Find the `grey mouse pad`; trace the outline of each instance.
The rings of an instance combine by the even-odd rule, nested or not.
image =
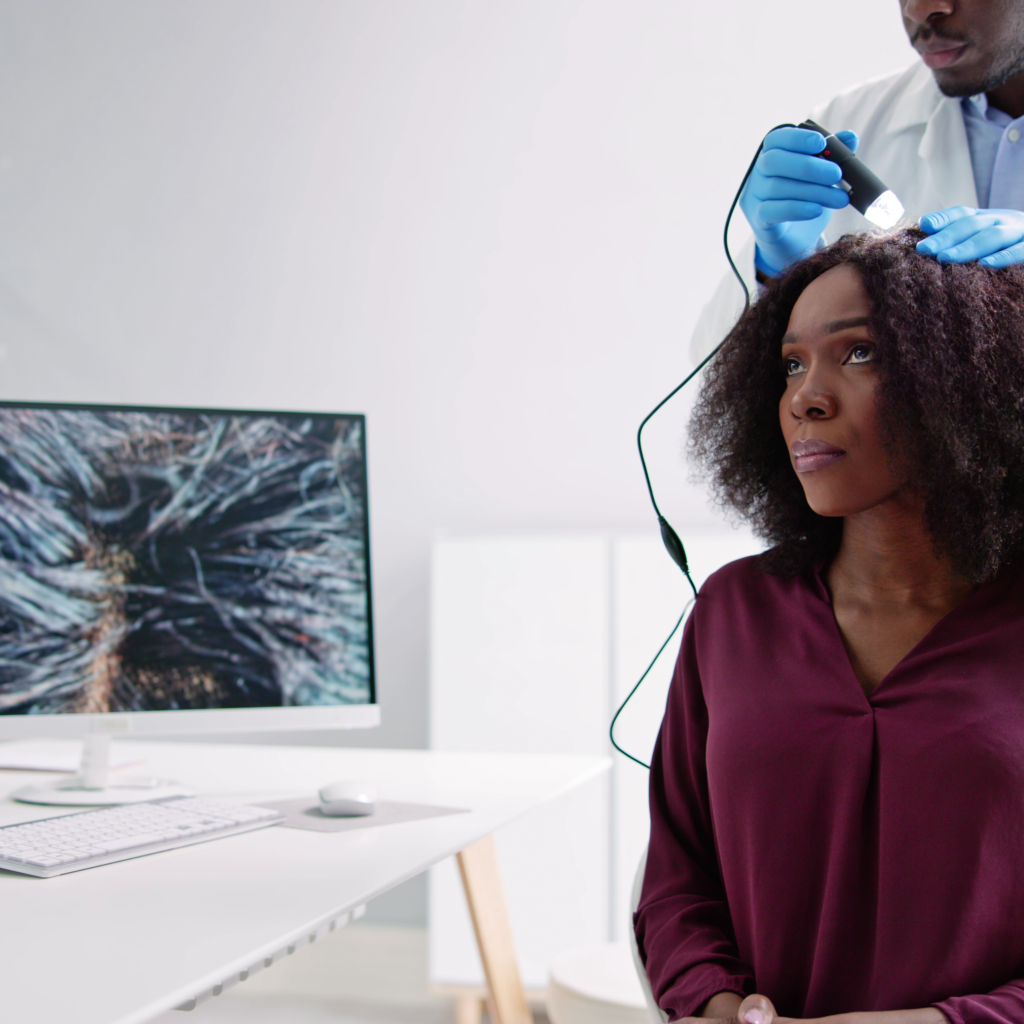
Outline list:
[[[374,814],[356,817],[332,817],[321,814],[317,797],[303,797],[295,799],[261,803],[256,805],[283,812],[286,817],[281,826],[323,832],[345,831],[394,824],[428,818],[469,812],[465,809],[380,800]]]

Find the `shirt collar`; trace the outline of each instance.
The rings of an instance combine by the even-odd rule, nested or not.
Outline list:
[[[965,115],[979,117],[988,123],[1002,130],[1013,124],[1020,123],[1022,119],[1014,119],[1008,114],[988,104],[987,97],[984,93],[965,98],[961,101]]]
[[[983,118],[987,117],[987,113],[989,108],[986,93],[980,93],[964,98],[963,103],[973,108],[975,112]]]

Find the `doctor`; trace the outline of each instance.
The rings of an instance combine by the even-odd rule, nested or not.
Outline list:
[[[905,30],[922,59],[904,71],[854,88],[812,113],[813,120],[837,132],[900,198],[910,222],[917,221],[930,236],[917,247],[944,262],[977,261],[996,268],[1024,260],[1024,0],[900,0]],[[755,236],[740,253],[737,265],[753,295],[756,280],[771,277],[824,244],[869,226],[837,185],[842,173],[835,163],[815,157],[825,146],[821,134],[791,127],[770,132],[739,203]],[[702,359],[727,335],[743,306],[742,291],[731,273],[719,286],[698,323],[690,349],[695,361]]]

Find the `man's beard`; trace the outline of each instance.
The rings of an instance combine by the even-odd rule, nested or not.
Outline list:
[[[937,84],[944,95],[951,97],[965,97],[989,92],[997,88],[1024,70],[1024,46],[1014,53],[1002,55],[1002,59],[997,63],[985,77],[966,81],[943,81],[940,75],[942,69],[938,69],[938,73],[934,72]]]
[[[933,73],[937,84],[944,95],[952,97],[961,97],[987,93],[997,88],[1024,70],[1024,4],[1018,0],[1017,25],[1009,35],[1013,42],[1010,47],[993,56],[992,66],[973,80],[964,81],[957,78],[955,69],[950,69],[949,77],[943,74],[944,69],[936,69]],[[946,36],[937,32],[938,38],[946,39],[954,45],[960,44],[966,40]],[[930,39],[932,33],[926,33]]]

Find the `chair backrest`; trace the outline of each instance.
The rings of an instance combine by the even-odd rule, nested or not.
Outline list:
[[[646,972],[639,953],[634,930],[630,926],[628,930],[630,947],[641,986],[654,1024],[665,1024],[668,1020],[668,1016],[657,1004],[654,998]],[[630,904],[631,913],[635,913],[639,904],[642,888],[646,864],[647,851],[646,846],[638,866],[633,885]]]

